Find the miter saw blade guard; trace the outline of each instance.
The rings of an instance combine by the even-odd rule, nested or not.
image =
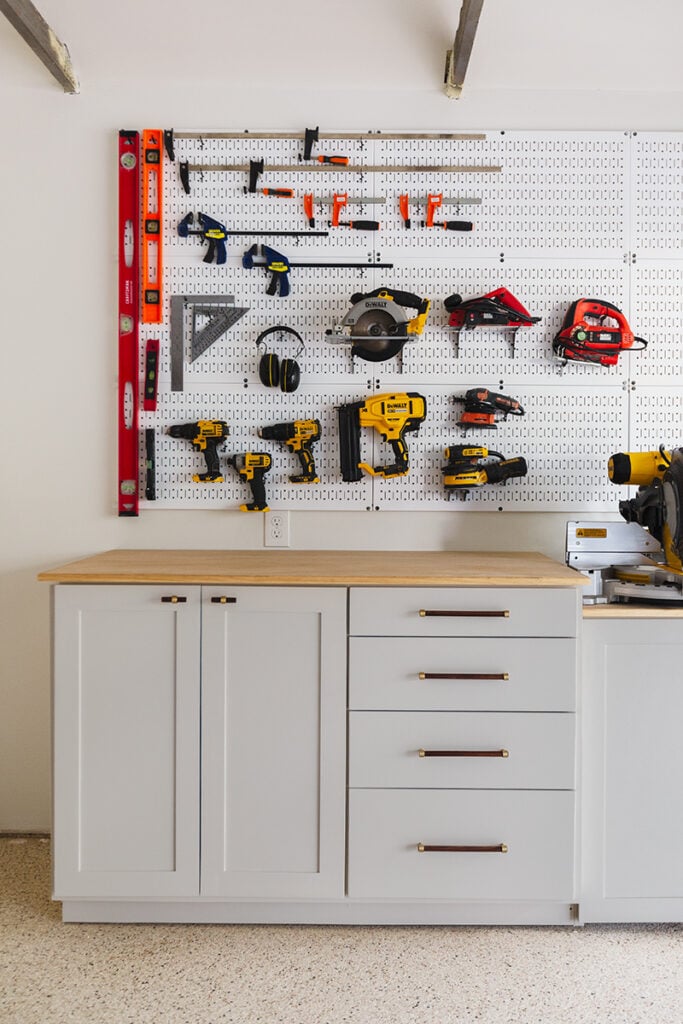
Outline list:
[[[428,299],[421,299],[412,293],[392,291],[381,288],[366,294],[358,293],[351,296],[352,307],[340,323],[326,333],[327,341],[336,344],[351,344],[352,355],[373,362],[385,361],[399,354],[407,341],[416,339],[423,329],[430,303]],[[417,316],[410,319],[403,306],[419,310]]]

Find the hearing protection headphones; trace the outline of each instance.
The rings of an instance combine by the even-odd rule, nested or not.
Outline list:
[[[282,325],[277,325],[264,330],[258,337],[256,341],[257,349],[264,344],[264,340],[268,335],[279,332],[289,334],[298,340],[299,346],[295,358],[284,358],[280,359],[276,353],[265,350],[259,361],[258,370],[260,380],[267,387],[279,387],[283,392],[288,393],[294,392],[298,387],[300,382],[300,368],[296,359],[305,348],[303,340],[297,331],[290,327]]]

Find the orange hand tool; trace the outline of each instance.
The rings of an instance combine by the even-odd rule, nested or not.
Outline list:
[[[325,164],[349,165],[349,158],[345,156],[328,156],[320,155],[316,157],[317,162]]]
[[[411,227],[411,224],[409,208],[409,194],[403,194],[399,196],[399,210],[404,223],[404,227],[408,229]]]
[[[434,217],[436,210],[442,205],[442,194],[430,194],[427,196],[426,227],[434,227]]]
[[[333,197],[333,208],[332,213],[331,226],[335,227],[339,226],[339,219],[341,211],[347,204],[348,198],[348,193],[335,193]]]
[[[315,227],[314,204],[314,200],[313,193],[308,193],[303,195],[303,206],[305,215],[308,219],[309,227],[313,228]]]

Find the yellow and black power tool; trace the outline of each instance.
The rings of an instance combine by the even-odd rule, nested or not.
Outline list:
[[[319,481],[311,448],[321,437],[321,425],[318,420],[310,419],[304,419],[274,424],[261,428],[258,433],[261,438],[280,442],[299,457],[302,473],[290,476],[289,480],[294,483],[318,483]]]
[[[251,503],[242,504],[239,510],[250,512],[264,512],[269,510],[266,498],[264,476],[271,468],[272,462],[270,454],[262,452],[248,452],[237,454],[228,460],[244,480],[249,484],[253,499]]]
[[[471,488],[489,484],[505,483],[509,479],[527,475],[528,469],[526,460],[522,457],[507,459],[500,453],[478,446],[456,445],[446,449],[444,453],[448,463],[443,467],[444,483],[449,497],[454,493],[465,498]]]
[[[639,487],[635,497],[619,502],[619,512],[626,521],[636,523],[645,528],[662,545],[668,570],[683,576],[683,448],[666,449],[661,445],[657,451],[617,453],[610,458],[608,464],[608,474],[611,481],[617,484],[635,485]]]
[[[215,420],[200,420],[188,423],[173,425],[168,428],[167,433],[174,438],[180,438],[190,441],[194,449],[200,451],[204,456],[207,472],[200,474],[194,474],[192,478],[194,482],[223,482],[224,478],[220,470],[218,453],[217,449],[221,446],[229,435],[229,427],[225,421]]]
[[[409,472],[409,452],[403,436],[409,432],[417,432],[426,416],[426,399],[418,393],[377,394],[366,400],[343,405],[338,408],[341,467],[342,479],[347,482],[361,481],[363,472],[387,478],[405,475]],[[373,467],[361,461],[360,448],[360,431],[361,427],[372,427],[378,431],[384,440],[390,443],[395,456],[395,462],[390,465]]]

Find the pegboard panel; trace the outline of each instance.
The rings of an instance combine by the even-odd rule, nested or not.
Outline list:
[[[683,135],[679,133],[634,133],[632,141],[633,149],[632,217],[633,225],[631,248],[640,257],[664,257],[681,258],[683,251]]]
[[[411,471],[407,477],[387,482],[375,477],[374,506],[381,509],[416,508],[450,508],[455,511],[604,511],[612,509],[615,501],[606,473],[607,460],[615,451],[624,450],[628,437],[628,392],[621,386],[612,386],[599,390],[574,386],[554,389],[534,386],[511,388],[507,391],[520,402],[525,411],[524,417],[510,417],[494,430],[464,430],[457,425],[460,407],[452,399],[474,384],[467,382],[457,389],[430,386],[420,390],[427,400],[428,415],[418,434],[406,435],[410,452]],[[443,486],[444,447],[463,444],[486,447],[507,457],[524,456],[528,466],[528,476],[510,480],[504,485],[473,488],[465,499],[454,496],[449,499]]]
[[[631,450],[656,450],[662,443],[668,448],[680,446],[683,441],[683,390],[680,385],[664,386],[647,386],[636,385],[631,393],[630,410],[630,440]]]
[[[637,382],[658,380],[663,384],[670,384],[673,379],[683,380],[683,259],[675,260],[638,260],[631,269],[632,291],[631,309],[632,313],[631,325],[634,332],[648,340],[648,348],[639,354],[630,356],[631,376]]]
[[[321,389],[303,385],[294,396],[273,390],[227,387],[212,391],[193,385],[181,392],[162,394],[156,414],[142,413],[142,428],[154,426],[156,433],[156,480],[157,500],[143,504],[166,508],[216,508],[235,509],[251,499],[249,489],[228,461],[232,455],[249,451],[265,451],[272,455],[272,467],[264,479],[269,507],[275,509],[369,509],[372,505],[372,481],[369,476],[356,483],[344,483],[339,472],[339,452],[337,440],[337,406],[364,398],[368,390]],[[282,445],[258,437],[259,428],[296,418],[311,418],[321,420],[321,441],[312,450],[320,484],[293,484],[287,479],[301,471],[298,458]],[[206,470],[203,454],[195,451],[189,441],[168,436],[167,429],[174,424],[193,422],[205,418],[226,420],[231,433],[219,452],[221,470],[225,478],[224,483],[194,483],[191,476]],[[374,457],[372,431],[364,431],[363,454],[371,462]],[[144,490],[144,473],[140,479],[141,494]]]
[[[622,133],[520,132],[486,132],[486,140],[466,142],[422,141],[411,143],[378,140],[374,158],[377,164],[418,164],[500,166],[500,172],[427,174],[416,170],[400,176],[400,191],[410,194],[412,219],[417,229],[405,230],[399,217],[389,221],[381,239],[382,258],[401,254],[446,255],[458,261],[462,256],[500,254],[521,256],[530,252],[545,256],[621,256],[628,247],[629,227],[628,175],[628,136]],[[448,231],[418,226],[425,220],[425,196],[437,192],[447,199],[480,199],[479,205],[442,206],[437,220],[451,219],[473,221],[473,232]],[[396,190],[396,175],[376,174],[375,187],[381,196]]]
[[[643,443],[675,443],[675,422],[656,418],[673,401],[671,379],[683,370],[681,335],[683,273],[681,211],[683,192],[683,135],[621,132],[473,132],[479,139],[389,138],[375,130],[363,138],[324,138],[315,145],[314,154],[345,155],[357,170],[301,168],[302,138],[213,137],[211,133],[176,133],[174,164],[163,158],[164,322],[140,327],[140,375],[143,379],[145,341],[160,339],[158,411],[140,413],[141,477],[144,473],[143,428],[156,428],[157,501],[140,503],[159,508],[235,508],[249,499],[247,486],[225,462],[228,455],[249,450],[269,450],[274,464],[265,481],[271,508],[608,511],[616,507],[604,467],[612,451],[638,446],[640,404],[651,391],[653,416],[642,421],[667,436]],[[419,433],[407,435],[412,467],[408,477],[345,484],[340,477],[336,408],[374,392],[418,391],[428,399],[428,416]],[[525,418],[504,422],[496,433],[468,434],[465,439],[528,459],[529,475],[504,487],[474,491],[466,501],[446,498],[442,483],[443,448],[463,442],[451,396],[477,385],[516,396],[528,410]],[[351,296],[380,288],[407,290],[433,302],[424,332],[392,359],[377,364],[351,358],[350,346],[331,344],[325,337],[351,309]],[[616,367],[572,363],[564,367],[552,355],[552,342],[570,304],[580,297],[603,299],[622,309],[634,333],[650,341],[646,352],[622,354]],[[248,312],[194,362],[190,362],[190,306],[186,306],[182,390],[171,389],[170,296],[228,296]],[[455,292],[470,300],[502,286],[507,287],[540,323],[517,331],[513,355],[511,331],[496,328],[461,331],[457,344],[443,300]],[[203,470],[202,454],[165,433],[168,425],[202,418],[227,419],[232,433],[224,446],[225,484],[192,484],[191,473]],[[313,451],[321,484],[291,485],[299,461],[284,448],[257,438],[261,425],[309,417],[322,420],[323,437]],[[262,386],[258,378],[257,335],[278,323],[294,328],[304,338],[305,350],[298,354],[294,338],[271,335],[268,348],[300,362],[303,386],[291,396]],[[292,262],[355,263],[363,268],[291,266],[289,297],[267,295],[269,276],[263,268],[245,269],[241,256],[256,243],[268,245]],[[226,265],[203,263],[206,246],[199,237],[180,238],[177,227],[188,213],[205,213],[228,226]],[[472,220],[471,233],[423,227],[428,193],[462,201],[441,206],[435,219]],[[379,220],[382,229],[371,232],[330,226],[335,191],[364,202],[349,203],[341,218]],[[391,451],[374,430],[361,430],[362,458],[376,466],[391,460]],[[265,160],[256,193],[249,194],[247,170],[211,170],[218,165],[245,165],[256,158]],[[178,170],[180,160],[203,169],[190,171],[190,195],[183,191]],[[406,230],[398,204],[400,194],[409,195],[412,227]],[[315,225],[311,230],[303,206],[303,193],[313,193]],[[294,197],[264,196],[262,188],[292,188]],[[479,168],[471,171],[423,171],[424,165]],[[658,410],[656,396],[660,383],[667,401]]]

